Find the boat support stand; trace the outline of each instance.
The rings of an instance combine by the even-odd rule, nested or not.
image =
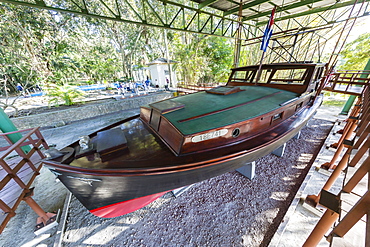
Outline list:
[[[284,154],[286,146],[286,143],[284,143],[284,144],[272,152],[272,154],[273,154],[279,157],[282,157]],[[293,138],[294,139],[299,139],[301,132],[300,130]]]
[[[254,178],[255,174],[255,161],[249,163],[247,163],[243,166],[235,170],[237,171],[241,174],[250,179],[251,181]]]

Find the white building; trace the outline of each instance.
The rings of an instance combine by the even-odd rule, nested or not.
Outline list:
[[[154,86],[158,85],[160,88],[164,88],[167,83],[167,79],[170,84],[169,86],[172,87],[176,87],[177,83],[176,75],[173,69],[173,64],[177,63],[176,61],[170,60],[168,64],[167,59],[163,58],[159,58],[147,64],[148,65],[151,76],[151,81]],[[171,67],[171,77],[170,79],[169,72],[169,63]]]

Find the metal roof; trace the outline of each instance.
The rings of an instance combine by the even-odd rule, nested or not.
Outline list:
[[[292,0],[241,0],[242,8],[241,16],[243,17],[242,21],[255,21],[257,25],[266,23],[267,22],[273,8],[276,7],[276,21],[294,18],[335,9],[352,5],[357,3],[361,3],[363,1],[350,0],[352,1],[328,0],[304,0],[300,1]],[[192,1],[198,3],[198,8],[201,9],[208,7],[222,11],[224,16],[235,15],[239,15],[240,3],[239,1],[229,0],[194,0]],[[364,0],[365,2],[369,2],[369,0]]]
[[[240,2],[235,0],[195,0],[191,1],[175,0],[143,0],[139,1],[127,0],[63,0],[62,2],[58,0],[0,0],[0,2],[9,3],[81,15],[121,22],[125,22],[148,26],[168,28],[177,31],[182,31],[212,35],[227,37],[235,37],[235,31],[239,25],[238,14],[240,6]],[[366,2],[368,7],[370,0],[303,0],[299,1],[293,0],[242,0],[242,22],[248,26],[258,26],[265,25],[269,17],[274,6],[276,7],[275,23],[283,20],[292,19],[296,22],[299,17],[316,14],[335,9],[352,5],[357,3]],[[369,14],[368,8],[365,14]]]

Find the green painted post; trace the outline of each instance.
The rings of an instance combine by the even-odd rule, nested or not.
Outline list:
[[[17,131],[18,130],[9,118],[2,108],[0,108],[0,130],[4,133],[15,131]],[[20,133],[16,133],[8,135],[9,139],[14,143],[16,143],[20,138],[21,140],[22,136]],[[29,146],[25,146],[21,147],[24,152],[27,153],[31,150]]]
[[[354,102],[356,98],[356,96],[352,95],[350,95],[340,114],[343,115],[347,115]],[[365,70],[370,70],[370,59],[369,59],[364,69]],[[363,74],[359,77],[361,78],[365,78],[368,76]]]
[[[353,104],[357,96],[351,95],[350,96],[344,106],[341,112],[340,111],[340,115],[347,115]]]

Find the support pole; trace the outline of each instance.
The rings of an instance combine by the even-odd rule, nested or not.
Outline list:
[[[340,113],[340,115],[347,115],[355,100],[357,96],[351,95],[350,96],[347,101],[342,110]]]
[[[164,39],[166,54],[166,58],[168,66],[169,76],[169,84],[168,86],[174,87],[174,82],[172,76],[172,70],[171,66],[169,53],[168,48],[167,34],[167,30],[165,28],[164,30]],[[166,84],[167,86],[167,81]]]
[[[238,18],[238,25],[237,36],[235,40],[234,57],[233,69],[234,68],[239,67],[240,58],[241,44],[241,38],[242,24],[243,26],[242,21],[242,1],[240,1],[239,11]]]
[[[344,145],[344,140],[349,139],[357,126],[358,118],[356,117],[352,117],[354,118],[349,118],[345,128],[343,132],[342,136],[338,142],[338,143],[331,145],[333,146],[337,148],[337,149],[334,155],[331,160],[331,161],[321,165],[321,168],[328,170],[331,169],[335,169],[335,162],[336,162],[345,146]],[[360,111],[356,111],[357,116],[359,112]]]
[[[31,196],[28,196],[23,199],[32,209],[39,217],[38,222],[36,223],[41,223],[41,222],[45,225],[50,218],[44,210],[35,202]]]
[[[37,235],[42,234],[40,233],[44,232],[58,224],[57,219],[58,215],[54,213],[45,212],[33,199],[32,197],[31,197],[33,193],[33,189],[31,189],[31,190],[23,199],[39,217],[37,218],[36,222],[36,226],[33,232]]]
[[[332,186],[336,180],[342,172],[348,162],[352,148],[349,148],[342,158],[338,165],[337,165],[329,178],[326,182],[322,189],[323,190],[329,191]],[[316,207],[320,201],[321,193],[317,194],[319,195],[308,195],[305,200],[306,203],[314,207]]]
[[[339,216],[340,215],[335,212],[329,209],[327,209],[313,230],[305,242],[303,246],[304,247],[310,247],[317,246],[325,234],[335,222],[338,218]]]

